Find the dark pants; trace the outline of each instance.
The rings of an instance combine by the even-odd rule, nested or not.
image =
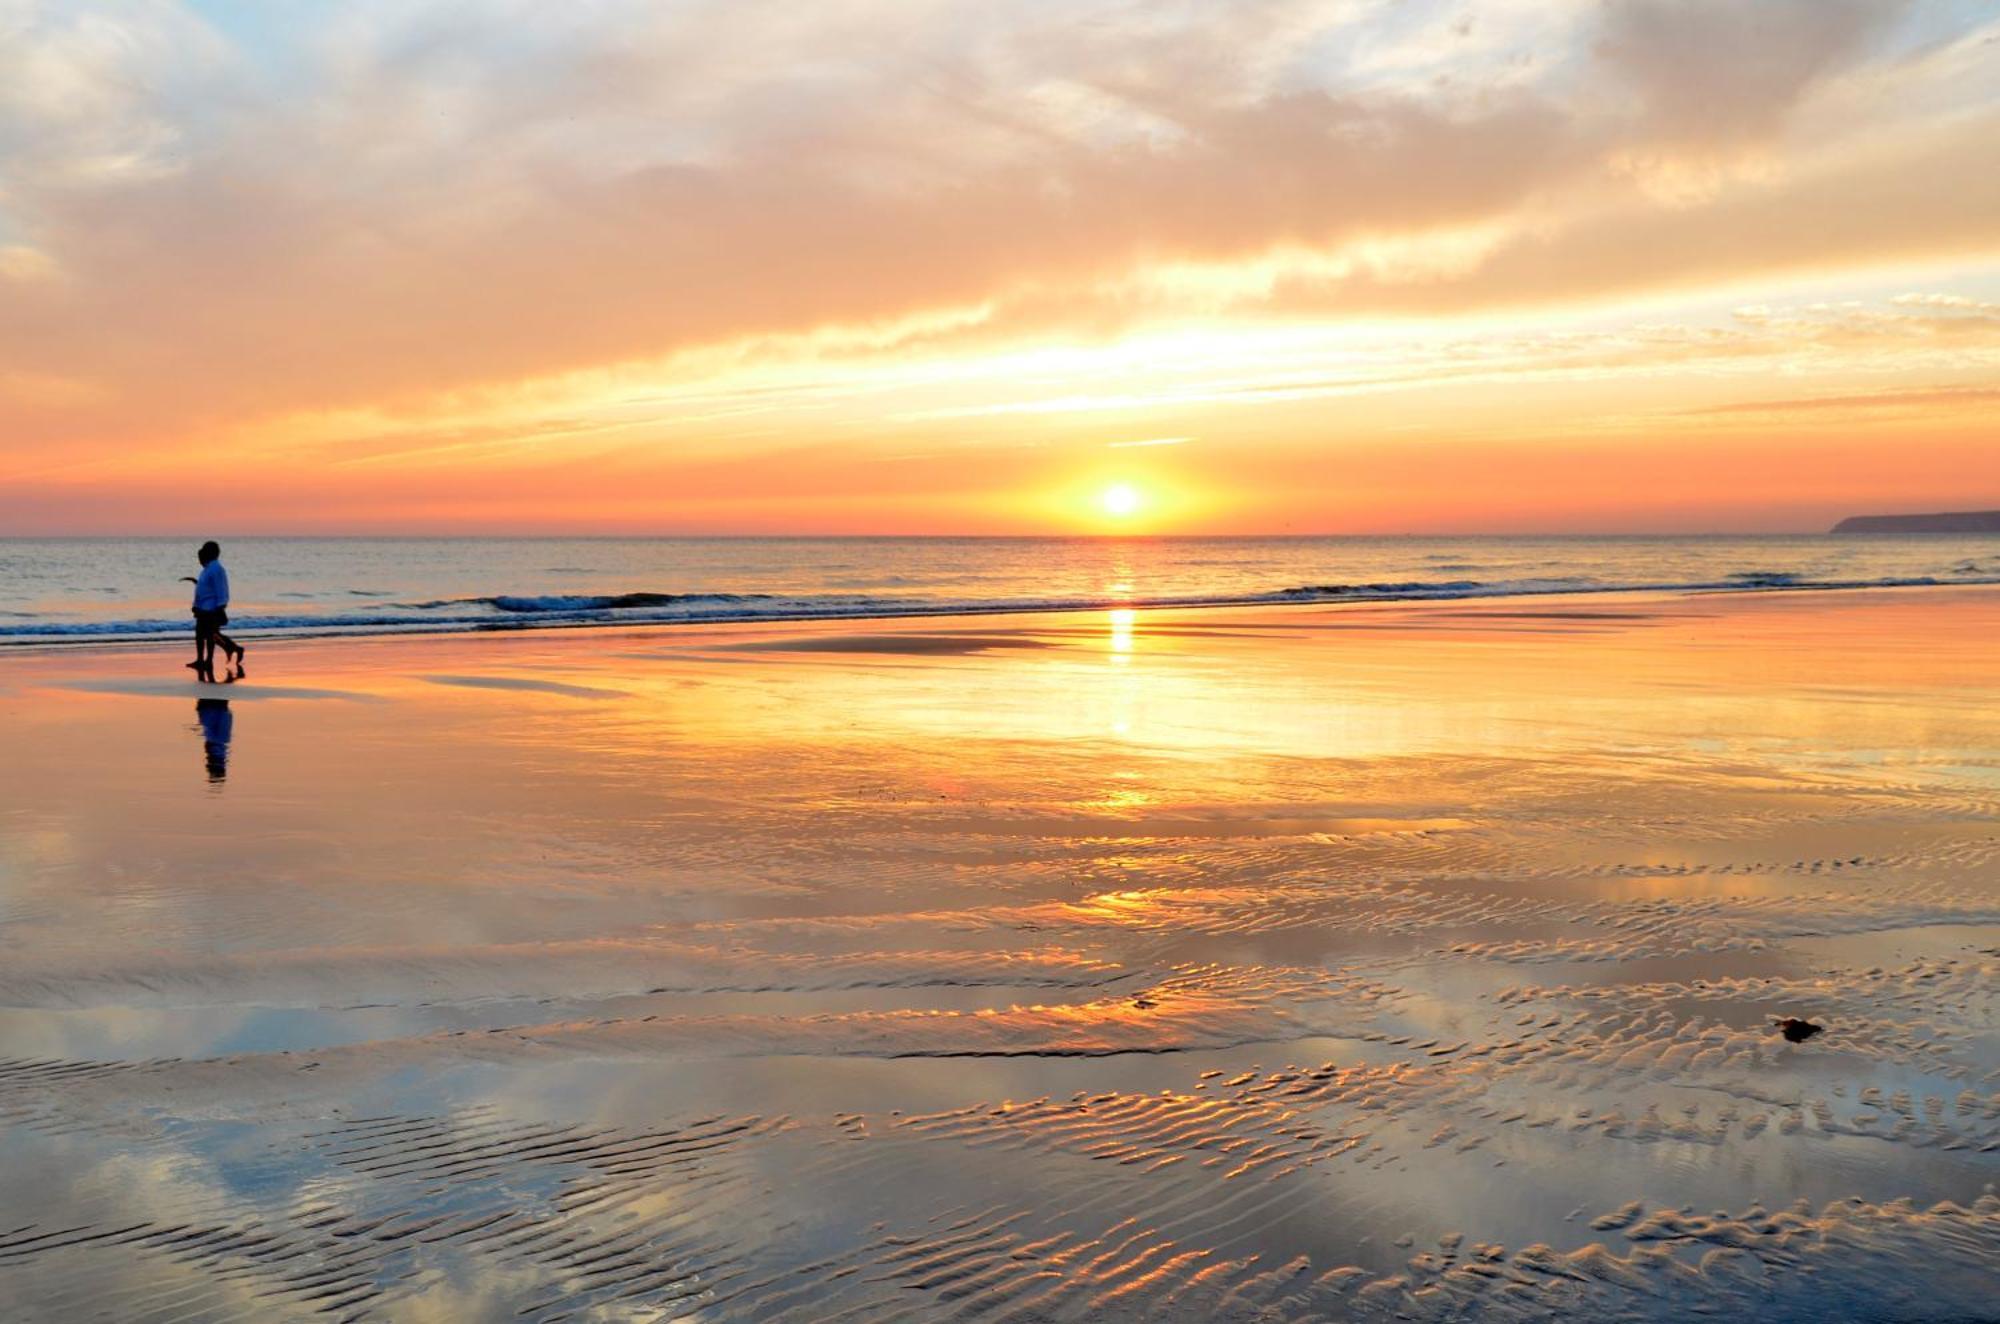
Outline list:
[[[196,665],[198,673],[208,678],[212,672],[214,650],[219,646],[229,655],[238,651],[234,642],[221,632],[227,621],[226,611],[222,609],[206,610],[196,609],[193,613],[195,623]]]

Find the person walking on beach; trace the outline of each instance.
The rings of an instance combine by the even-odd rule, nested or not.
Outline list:
[[[229,578],[220,561],[220,546],[212,540],[201,545],[197,555],[203,568],[199,577],[184,576],[182,580],[195,584],[192,607],[195,626],[196,658],[188,666],[195,670],[200,681],[215,682],[213,661],[218,644],[235,664],[235,673],[226,675],[226,679],[232,681],[242,678],[245,649],[221,631],[227,620],[226,608],[229,598]]]

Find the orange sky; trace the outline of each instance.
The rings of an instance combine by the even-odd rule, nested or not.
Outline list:
[[[1244,0],[1227,4],[902,0],[464,6],[436,0],[117,7],[0,0],[0,532],[1031,532],[1122,528],[1182,532],[1815,529],[1848,512],[2000,506],[2000,18],[1989,2],[1908,0]],[[1139,508],[1107,514],[1103,491],[1124,484]]]

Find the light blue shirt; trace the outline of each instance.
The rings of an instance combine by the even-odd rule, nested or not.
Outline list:
[[[210,611],[226,608],[229,600],[229,585],[227,573],[218,558],[204,567],[197,581],[192,605],[195,610]]]

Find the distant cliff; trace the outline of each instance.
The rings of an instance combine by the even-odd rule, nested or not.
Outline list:
[[[1830,531],[1835,534],[1916,533],[2000,533],[2000,510],[1898,515],[1853,516],[1842,520]]]

